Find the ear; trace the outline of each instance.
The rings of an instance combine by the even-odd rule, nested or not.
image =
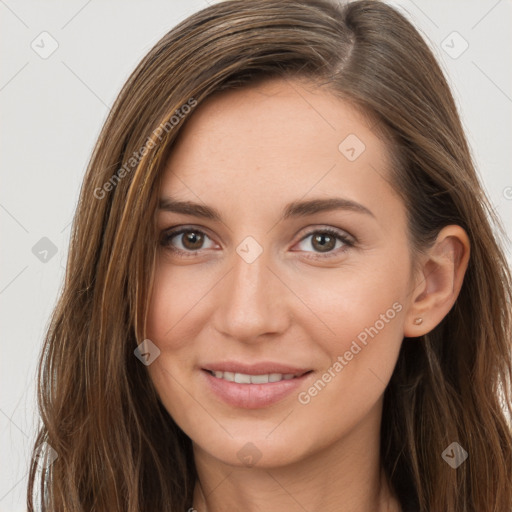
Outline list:
[[[449,225],[440,231],[434,244],[422,260],[422,264],[415,278],[415,286],[405,320],[404,337],[416,337],[424,335],[434,329],[450,311],[456,300],[460,291],[468,264],[470,253],[470,243],[467,235],[463,228],[457,225]],[[421,323],[418,319],[422,319]]]

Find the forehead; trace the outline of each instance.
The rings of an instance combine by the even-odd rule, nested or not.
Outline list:
[[[273,79],[245,87],[217,93],[198,106],[182,130],[164,170],[162,193],[183,199],[203,200],[211,204],[220,191],[235,190],[237,197],[231,197],[231,207],[242,207],[247,200],[258,202],[260,206],[275,201],[282,203],[308,195],[329,196],[336,192],[360,201],[376,199],[384,193],[392,193],[386,176],[389,158],[387,145],[372,131],[369,118],[325,89],[304,81]]]

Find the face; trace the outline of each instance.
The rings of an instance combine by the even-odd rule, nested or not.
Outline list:
[[[219,93],[198,107],[184,129],[164,171],[157,219],[160,241],[154,284],[149,310],[147,336],[161,351],[148,370],[165,408],[202,453],[228,464],[241,465],[253,461],[266,468],[293,463],[345,440],[358,431],[378,435],[384,391],[393,371],[404,334],[404,318],[411,296],[410,257],[405,207],[390,185],[387,146],[372,132],[370,123],[347,103],[305,82],[272,80],[238,90]]]

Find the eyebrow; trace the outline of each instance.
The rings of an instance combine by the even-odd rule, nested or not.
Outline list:
[[[286,205],[284,209],[280,220],[282,221],[292,217],[301,217],[313,215],[321,212],[337,210],[346,210],[371,216],[375,218],[375,215],[367,208],[359,203],[345,198],[334,197],[323,199],[314,199],[303,201],[294,201]],[[189,201],[181,201],[173,199],[169,197],[162,197],[159,202],[159,210],[184,214],[215,221],[222,222],[222,217],[219,211],[213,207]]]

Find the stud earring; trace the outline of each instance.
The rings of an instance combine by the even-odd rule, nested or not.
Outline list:
[[[414,322],[415,325],[420,325],[423,321],[424,320],[420,317],[419,317],[415,319]]]

